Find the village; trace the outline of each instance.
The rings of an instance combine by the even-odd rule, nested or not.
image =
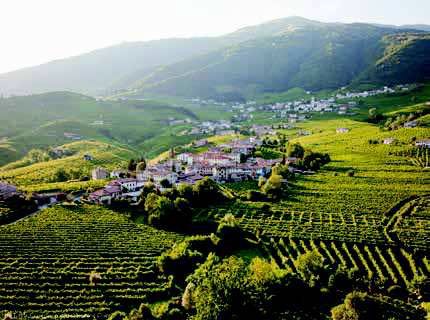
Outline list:
[[[113,179],[103,188],[89,194],[88,198],[90,202],[101,204],[109,204],[114,200],[128,200],[132,202],[137,201],[146,183],[153,183],[156,188],[163,191],[182,184],[193,185],[198,181],[208,177],[219,183],[234,182],[249,180],[257,180],[261,177],[265,177],[269,175],[273,166],[282,161],[289,163],[295,163],[296,158],[276,159],[265,159],[253,156],[255,149],[263,144],[262,140],[256,137],[252,137],[244,139],[236,139],[230,142],[216,146],[210,146],[209,142],[204,139],[193,142],[195,148],[206,146],[208,151],[200,153],[193,153],[187,152],[176,154],[172,149],[168,159],[160,162],[142,167],[137,165],[135,172],[131,174],[124,170],[115,170],[111,172],[99,167],[92,170],[92,179],[97,180],[109,178]]]
[[[289,126],[293,127],[295,123],[304,121],[311,118],[312,114],[319,113],[334,113],[346,116],[352,116],[356,114],[355,109],[358,105],[358,99],[371,97],[383,94],[390,94],[408,91],[414,86],[410,85],[400,85],[392,88],[387,86],[379,89],[351,92],[345,88],[341,88],[338,93],[333,93],[330,97],[322,99],[318,99],[312,96],[308,99],[300,99],[292,101],[287,101],[268,104],[259,104],[255,101],[239,102],[219,102],[212,99],[207,100],[198,98],[188,100],[194,104],[203,106],[208,105],[215,105],[223,107],[233,114],[230,120],[207,121],[199,122],[188,119],[182,120],[174,119],[170,119],[169,125],[188,124],[194,125],[190,130],[184,132],[184,134],[194,135],[205,134],[218,134],[216,135],[230,134],[241,129],[243,123],[253,121],[255,112],[265,112],[273,114],[267,119],[282,119],[288,122]],[[311,91],[306,93],[311,96]]]

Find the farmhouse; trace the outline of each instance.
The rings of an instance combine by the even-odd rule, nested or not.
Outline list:
[[[118,170],[114,170],[110,173],[110,177],[113,178],[123,178],[127,176],[127,172],[126,170],[116,169]]]
[[[414,121],[411,121],[404,123],[404,128],[413,128],[417,127],[418,123],[416,120],[412,120]]]
[[[93,159],[93,157],[89,154],[85,154],[83,157],[84,160],[87,161],[92,161]]]
[[[193,145],[196,147],[202,147],[207,145],[208,144],[208,140],[204,139],[202,139],[200,140],[194,141]]]
[[[394,138],[387,138],[383,140],[383,144],[388,145],[392,144],[395,140]]]
[[[416,146],[419,147],[426,148],[430,148],[430,139],[424,139],[420,140],[417,140],[415,143]]]
[[[96,191],[90,194],[88,198],[89,201],[100,204],[106,204],[110,205],[113,199],[114,199],[118,198],[121,194],[122,193],[121,188],[119,185],[109,185],[104,188]]]
[[[345,128],[337,128],[336,131],[336,133],[348,133],[350,130],[351,129]]]

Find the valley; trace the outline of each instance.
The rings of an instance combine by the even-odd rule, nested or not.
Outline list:
[[[430,26],[419,23],[397,26],[391,24],[323,22],[292,16],[212,36],[128,42],[0,75],[0,320],[67,319],[116,320],[219,320],[228,319],[365,320],[430,320]]]

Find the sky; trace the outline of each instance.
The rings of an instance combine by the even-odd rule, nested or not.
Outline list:
[[[172,37],[216,36],[231,32],[245,26],[257,24],[275,19],[294,15],[327,22],[369,22],[387,24],[430,24],[430,0],[240,0],[17,0],[0,0],[0,73],[76,55],[100,48],[128,41],[142,41]]]

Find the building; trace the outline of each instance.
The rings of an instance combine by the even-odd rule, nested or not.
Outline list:
[[[126,170],[116,169],[118,170],[114,170],[110,173],[110,177],[113,178],[124,178],[126,177],[128,172]]]
[[[423,148],[430,148],[430,139],[424,139],[422,140],[418,140],[415,142],[415,146]]]
[[[189,165],[192,165],[193,161],[193,154],[189,153],[182,153],[178,155],[177,155],[176,159],[179,161],[180,161]]]
[[[0,200],[5,200],[10,198],[18,194],[17,187],[14,187],[16,186],[4,182],[0,182]]]
[[[388,145],[392,144],[395,140],[394,138],[387,138],[383,140],[383,144]]]
[[[98,168],[93,169],[91,173],[92,179],[95,180],[99,180],[106,179],[108,178],[110,174],[106,169],[100,167],[96,167]]]
[[[86,153],[83,157],[84,160],[87,161],[92,161],[93,159],[93,157],[91,155],[87,154]]]
[[[100,204],[105,204],[110,205],[113,199],[117,199],[122,193],[120,186],[116,185],[109,185],[104,188],[96,191],[90,194],[88,198],[89,201]]]
[[[404,123],[404,128],[414,128],[418,126],[418,122],[416,120],[412,120],[414,121],[411,121]]]
[[[208,144],[208,140],[204,139],[202,139],[200,140],[194,141],[193,145],[196,147],[202,147],[207,145]]]
[[[350,130],[351,129],[345,128],[337,128],[336,131],[336,133],[348,133]]]

